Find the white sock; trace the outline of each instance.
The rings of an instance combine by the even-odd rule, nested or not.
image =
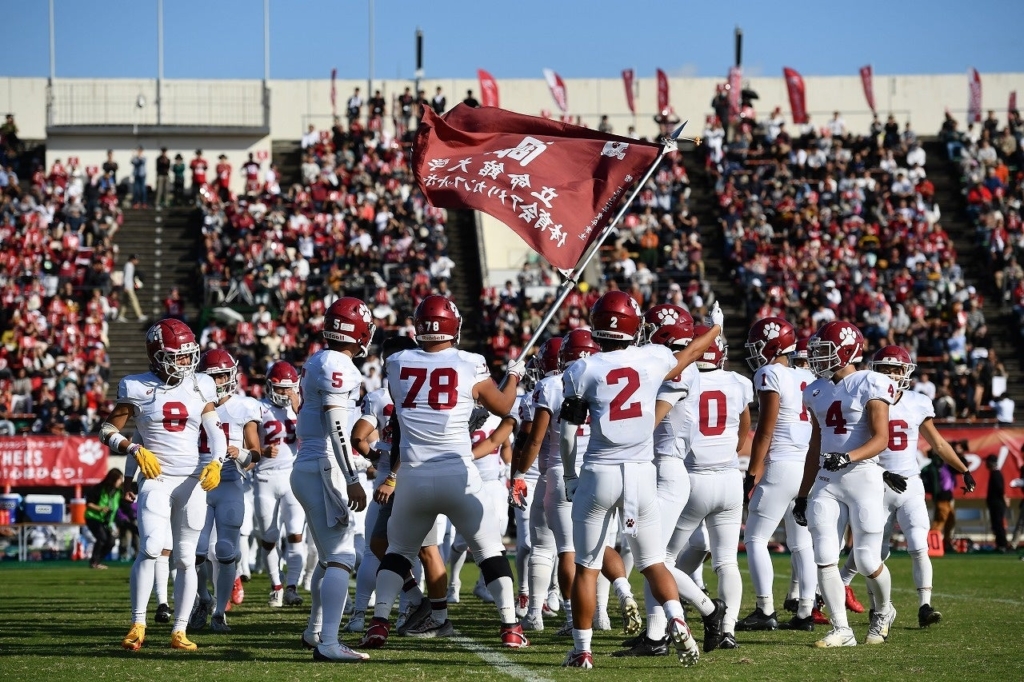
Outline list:
[[[885,564],[882,564],[880,573],[874,578],[866,578],[868,589],[871,594],[874,605],[874,609],[884,614],[888,612],[890,608],[891,590],[891,576]]]
[[[766,596],[756,596],[756,607],[761,610],[764,614],[769,616],[775,613],[775,609],[773,597],[771,594]]]
[[[681,604],[678,600],[667,600],[663,605],[664,613],[667,620],[674,620],[676,619],[685,620],[685,614]],[[726,630],[727,632],[731,632],[731,630]]]
[[[604,575],[599,573],[597,581],[597,600],[596,605],[597,613],[607,613],[610,591],[611,587],[611,583]]]
[[[404,579],[396,573],[390,570],[379,570],[377,574],[376,587],[376,600],[374,608],[374,617],[389,619],[391,610],[403,587]]]
[[[592,628],[584,629],[576,629],[574,628],[572,632],[575,650],[579,652],[586,651],[591,651],[591,643],[593,631]]]
[[[215,584],[216,604],[215,614],[223,615],[231,597],[235,579],[235,572],[233,569],[236,562],[233,561],[229,562],[219,562],[217,579]]]
[[[834,628],[849,628],[845,605],[845,589],[837,566],[831,565],[826,567],[818,567],[818,584]]]
[[[241,535],[240,538],[238,548],[239,555],[236,561],[236,577],[244,576],[249,577],[251,572],[250,555],[251,550],[250,543],[250,535]]]
[[[573,621],[572,620],[572,603],[571,598],[564,598],[561,602],[563,612],[565,616],[565,620],[567,624],[571,625]]]
[[[377,571],[380,565],[380,561],[373,552],[364,553],[363,560],[358,567],[356,577],[356,585],[354,601],[354,612],[367,611],[370,598],[376,585],[376,577]]]
[[[504,576],[496,579],[486,584],[486,587],[494,599],[499,612],[502,624],[513,624],[517,622],[515,615],[515,586],[511,577]]]
[[[666,635],[668,617],[662,606],[658,606],[653,613],[649,613],[647,619],[647,638],[654,641],[661,641]]]
[[[155,587],[158,604],[168,604],[169,557],[162,554],[155,559]]]
[[[813,610],[814,600],[813,598],[809,599],[800,598],[798,601],[797,618],[806,618],[811,616]]]
[[[311,600],[311,607],[310,614],[307,625],[307,632],[311,634],[322,632],[323,614],[321,592],[322,582],[326,572],[326,567],[317,562],[314,566],[312,573],[310,594]]]
[[[133,623],[145,625],[148,604],[153,588],[156,559],[148,558],[141,552],[137,555],[130,574],[131,604],[133,616]]]
[[[265,554],[268,574],[272,587],[275,588],[282,585],[280,567],[280,555],[277,543],[270,549],[265,549]]]
[[[817,589],[817,573],[813,558],[813,550],[811,545],[794,551],[792,558],[796,569],[794,576],[796,580],[790,584],[790,598],[797,598],[809,600],[813,603]]]
[[[467,557],[467,550],[458,551],[453,548],[450,554],[450,569],[449,573],[451,582],[454,584],[461,585],[461,572]]]
[[[618,578],[611,584],[614,590],[616,595],[620,600],[629,597],[633,597],[632,589],[628,579],[623,577],[624,578]]]
[[[772,563],[770,554],[767,548],[767,544],[757,540],[756,544],[747,541],[746,548],[750,577],[754,592],[758,600],[758,605],[765,613],[770,615],[774,610],[772,594],[773,590],[774,569]],[[761,605],[760,601],[767,594],[768,606],[771,610],[765,610]]]
[[[350,579],[350,572],[337,566],[329,566],[326,570],[321,586],[321,600],[323,612],[323,620],[321,630],[321,640],[326,646],[338,645],[338,633],[346,599],[348,595],[348,587]]]
[[[930,604],[932,591],[933,568],[926,549],[911,552],[912,564],[912,572],[914,580],[919,596],[919,606]]]
[[[518,587],[518,595],[529,594],[530,577],[529,558],[532,551],[526,547],[520,546],[517,550],[515,558],[516,572]],[[526,529],[517,529],[517,532],[527,532]]]
[[[177,571],[174,585],[175,621],[172,632],[185,630],[196,597],[198,578],[194,565]]]
[[[209,584],[211,581],[211,576],[212,568],[209,559],[205,559],[200,563],[196,563],[197,581],[197,590],[201,600],[207,602],[212,601],[212,596],[209,591]]]
[[[676,581],[677,588],[680,598],[685,600],[692,604],[704,617],[710,615],[715,611],[715,606],[712,600],[696,585],[691,577],[672,565],[668,567]]]
[[[624,542],[620,554],[624,565],[625,577],[627,580],[631,574],[635,564],[634,556],[628,542]]]
[[[703,576],[704,564],[702,560],[689,574],[690,577],[696,586],[702,590],[707,587]]]
[[[529,606],[528,615],[532,617],[541,617],[549,586],[553,560],[551,554],[535,548],[531,553],[529,561],[529,595]]]
[[[304,559],[304,548],[301,542],[295,543],[287,541],[285,551],[285,558],[287,574],[286,583],[289,586],[298,586],[301,575]],[[280,564],[278,559],[278,565]]]
[[[739,614],[742,596],[742,581],[739,570],[738,565],[733,563],[728,563],[719,566],[716,571],[718,578],[718,588],[719,594],[726,604],[726,612],[723,622],[723,632],[730,633],[735,632],[735,624]]]
[[[845,586],[851,585],[854,578],[857,574],[857,566],[853,552],[851,552],[843,566],[840,570],[840,575]]]

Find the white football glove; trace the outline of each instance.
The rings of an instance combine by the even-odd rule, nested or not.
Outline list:
[[[579,478],[574,476],[572,477],[565,477],[563,478],[565,485],[565,495],[567,503],[572,501],[579,484]]]
[[[526,373],[526,361],[518,359],[509,363],[506,372],[509,376],[515,376],[520,382]]]
[[[712,326],[717,325],[720,327],[724,327],[724,315],[717,300],[716,301],[707,317],[707,321]]]

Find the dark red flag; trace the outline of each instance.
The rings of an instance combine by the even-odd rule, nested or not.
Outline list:
[[[657,91],[657,110],[660,114],[669,108],[669,88],[668,77],[662,69],[656,69]]]
[[[968,70],[969,90],[968,115],[968,122],[979,123],[982,121],[982,88],[980,75],[976,68],[972,68]]]
[[[412,166],[419,186],[433,206],[479,210],[504,222],[556,268],[570,270],[578,263],[584,251],[610,221],[630,186],[644,174],[660,153],[661,146],[567,124],[492,108],[471,108],[460,104],[440,118],[427,108],[418,128]]]
[[[1015,90],[1010,92],[1009,96],[1008,107],[1008,114],[1012,115],[1017,109],[1017,91]]]
[[[481,93],[481,106],[486,107],[499,107],[499,96],[497,83],[493,76],[488,72],[482,69],[478,69],[478,77]]]
[[[568,111],[567,100],[567,90],[564,81],[557,73],[550,69],[544,68],[543,73],[554,100],[563,114]]]
[[[808,122],[806,105],[804,81],[798,72],[788,67],[783,67],[784,75],[791,107],[792,117],[795,124],[804,124]]]
[[[873,114],[876,110],[873,86],[873,70],[870,64],[860,68],[860,72],[863,88],[867,102]]]
[[[634,78],[635,74],[634,69],[630,68],[622,71],[622,75],[624,83],[627,104],[631,112],[635,115],[634,86]]]

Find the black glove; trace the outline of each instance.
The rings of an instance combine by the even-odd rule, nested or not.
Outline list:
[[[805,527],[809,524],[806,517],[807,498],[802,496],[795,498],[793,512],[794,519],[798,525]]]
[[[888,471],[884,471],[882,477],[885,484],[893,491],[900,494],[907,490],[907,477]]]
[[[976,487],[976,482],[973,476],[969,471],[965,471],[962,475],[964,484],[962,488],[964,493],[970,493],[974,491]]]
[[[829,452],[824,454],[823,463],[823,468],[831,472],[836,472],[848,466],[851,462],[849,455],[847,453]]]
[[[482,428],[482,427],[487,420],[490,414],[486,407],[479,406],[474,408],[469,419],[468,426],[469,432],[472,433]]]
[[[755,486],[755,477],[749,473],[745,475],[743,485],[743,502],[744,506],[747,506],[749,502],[750,496]]]

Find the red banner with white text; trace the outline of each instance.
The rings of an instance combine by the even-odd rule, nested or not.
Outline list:
[[[478,77],[481,93],[481,97],[480,102],[482,107],[499,107],[499,95],[497,82],[493,76],[488,72],[482,69],[478,69]]]
[[[567,97],[567,92],[565,84],[563,80],[557,73],[550,69],[544,69],[542,70],[554,100],[563,114],[568,112]]]
[[[742,101],[742,67],[738,66],[734,66],[729,68],[728,77],[729,91],[728,96],[730,107],[730,118],[736,121],[740,113]]]
[[[806,124],[809,120],[807,115],[805,85],[801,75],[793,69],[786,67],[783,70],[789,98],[793,120],[795,124]]]
[[[866,65],[860,69],[862,84],[865,96],[870,109],[874,113],[876,110],[873,86],[873,69],[871,65]]]
[[[661,69],[656,69],[657,91],[657,111],[664,114],[670,105],[669,83],[666,73]]]
[[[980,123],[982,120],[982,88],[980,75],[976,68],[972,68],[968,70],[969,91],[968,112],[967,123]]]
[[[95,437],[53,436],[30,436],[26,437],[0,437],[0,486],[24,487],[29,486],[67,486],[96,484],[104,478],[108,470],[108,449]]]
[[[634,82],[635,74],[634,69],[630,68],[622,71],[622,75],[624,83],[627,105],[632,114],[636,115],[634,93]]]

